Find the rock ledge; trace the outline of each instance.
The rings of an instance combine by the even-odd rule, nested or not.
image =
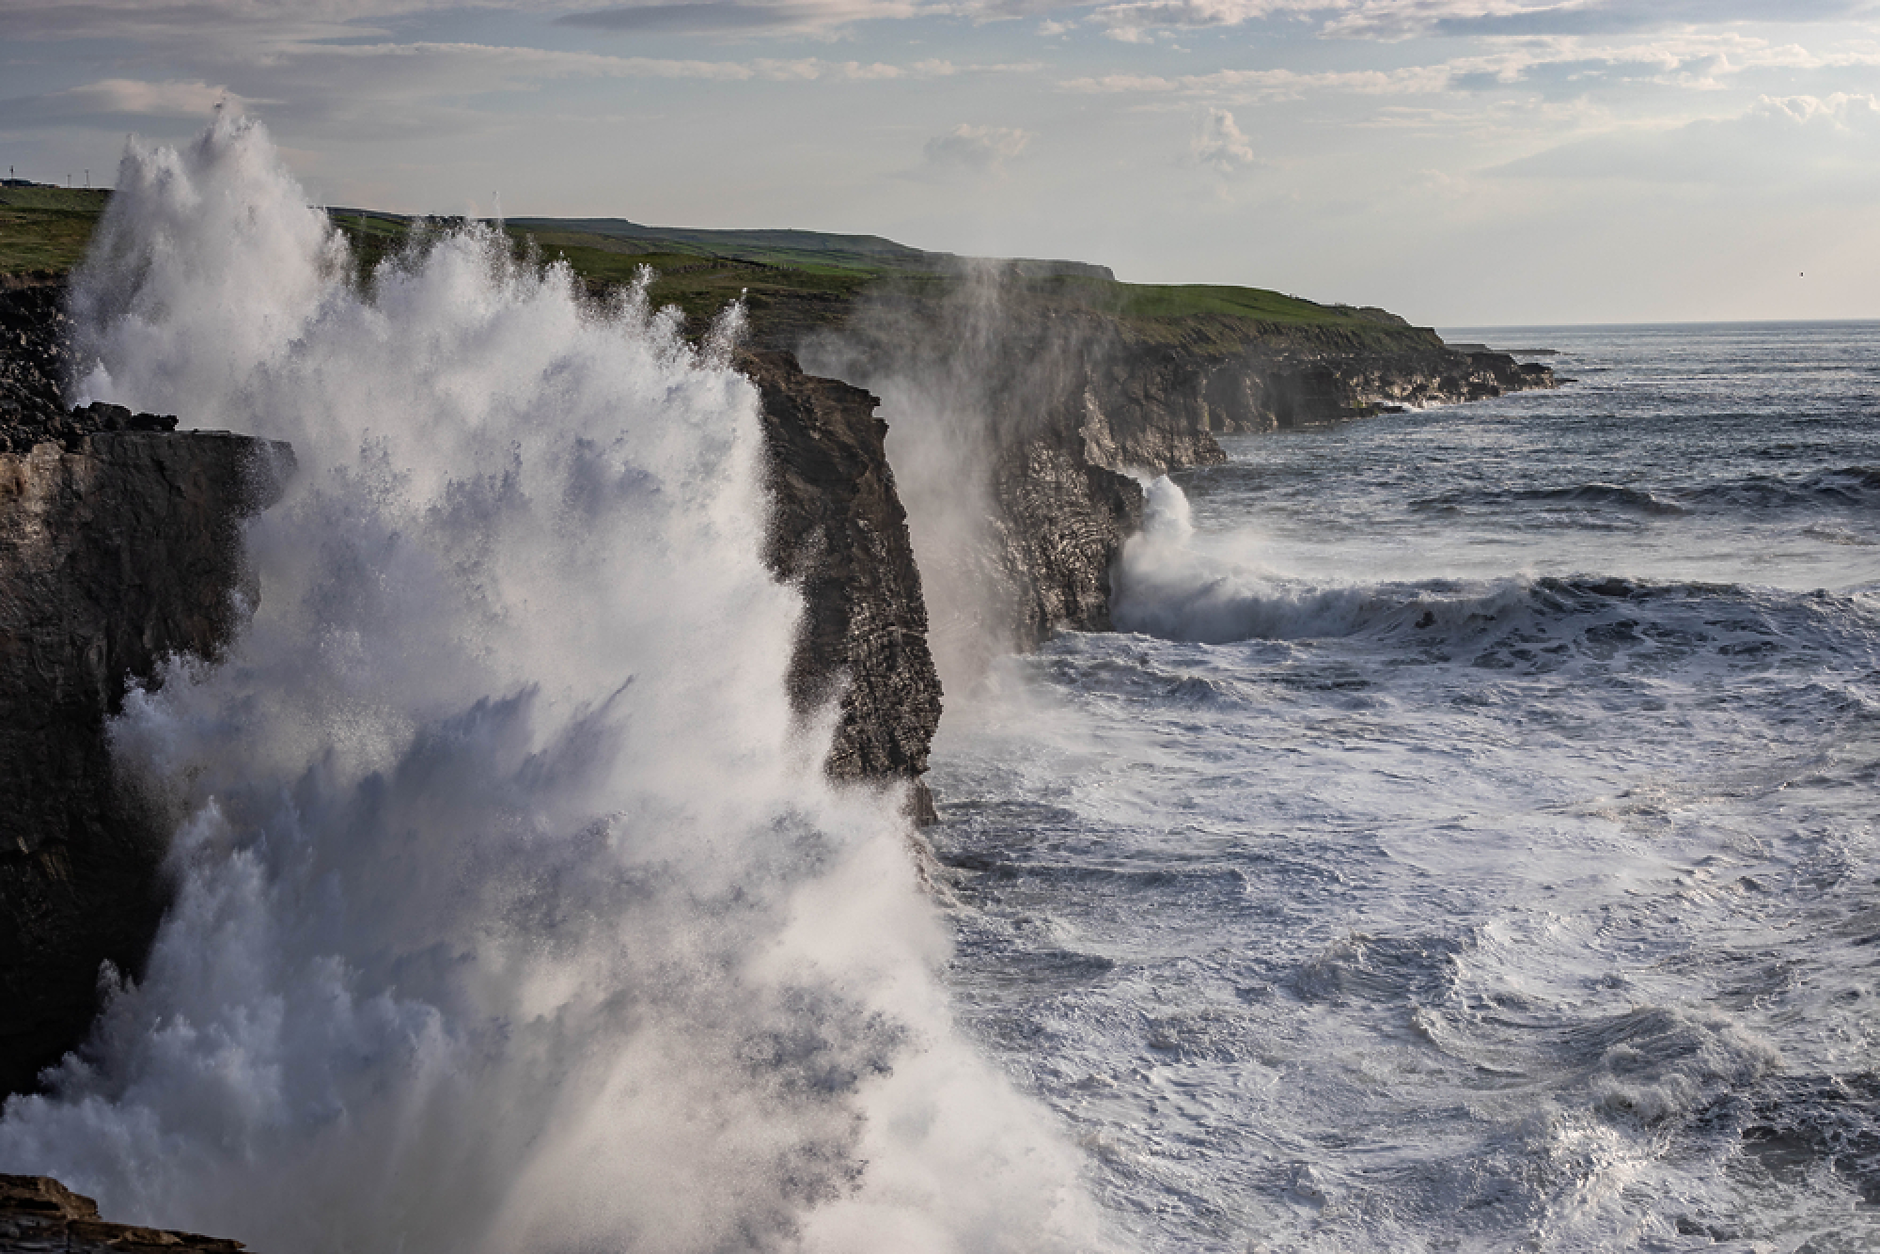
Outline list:
[[[170,1254],[238,1254],[246,1248],[239,1242],[187,1233],[112,1223],[101,1219],[95,1201],[73,1192],[51,1177],[0,1174],[0,1254],[106,1254],[135,1254],[139,1252]]]

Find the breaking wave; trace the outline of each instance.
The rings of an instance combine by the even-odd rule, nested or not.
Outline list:
[[[247,533],[262,600],[224,663],[174,660],[159,690],[133,693],[113,733],[119,759],[173,815],[176,898],[141,981],[117,986],[90,1044],[0,1118],[0,1169],[55,1173],[123,1219],[229,1234],[267,1251],[1033,1250],[1098,1246],[1072,1154],[1049,1122],[955,1034],[937,976],[949,939],[917,884],[895,798],[832,788],[820,774],[830,717],[804,732],[790,710],[783,679],[800,600],[765,572],[757,394],[728,364],[727,336],[695,351],[637,290],[602,311],[584,305],[567,270],[518,265],[496,229],[442,231],[355,287],[342,243],[304,199],[258,125],[221,118],[186,152],[132,145],[75,298],[90,366],[80,392],[293,443],[301,468],[285,499]]]
[[[1809,655],[1880,657],[1880,608],[1870,590],[1798,593],[1749,585],[1650,581],[1608,576],[1512,576],[1486,580],[1438,579],[1400,582],[1327,584],[1224,560],[1196,545],[1182,489],[1165,478],[1150,482],[1144,531],[1128,543],[1117,573],[1113,615],[1118,628],[1170,640],[1212,644],[1246,641],[1364,637],[1395,646],[1406,659],[1463,660],[1485,667],[1543,672],[1578,666],[1650,670],[1708,660],[1727,670],[1744,671],[1797,662]]]

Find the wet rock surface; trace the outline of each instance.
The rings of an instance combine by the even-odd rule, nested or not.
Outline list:
[[[69,318],[64,308],[65,286],[56,282],[18,283],[0,290],[0,453],[25,454],[38,445],[50,443],[75,452],[88,435],[104,432],[142,431],[157,432],[174,431],[179,422],[175,416],[136,413],[126,407],[97,402],[72,410],[61,402],[63,383],[71,369]]]
[[[240,522],[272,501],[293,466],[287,446],[219,432],[166,432],[175,422],[98,404],[72,414],[60,408],[51,371],[62,368],[64,320],[44,288],[2,293],[7,335],[0,370],[7,387],[0,456],[0,1092],[28,1091],[40,1072],[81,1041],[99,1005],[101,972],[137,973],[165,906],[161,834],[150,806],[113,778],[105,721],[120,710],[128,682],[154,680],[160,660],[173,652],[217,657],[257,594],[241,561]]]
[[[1505,352],[1457,350],[1442,344],[1431,332],[1425,343],[1407,334],[1402,347],[1387,352],[1358,342],[1342,347],[1336,343],[1265,346],[1199,371],[1198,390],[1205,407],[1207,428],[1214,432],[1261,432],[1332,422],[1401,409],[1486,399],[1517,391],[1554,388],[1558,383],[1550,367],[1536,363],[1519,363]]]
[[[168,654],[220,657],[258,593],[242,557],[241,522],[275,500],[294,463],[287,445],[218,432],[175,432],[176,421],[102,404],[71,412],[58,401],[68,328],[54,286],[0,294],[0,736],[0,1092],[31,1091],[41,1071],[81,1044],[102,997],[101,980],[138,973],[166,904],[162,828],[150,805],[114,777],[105,730],[131,682],[152,683]],[[775,511],[765,553],[774,572],[802,588],[808,606],[790,673],[794,699],[806,717],[835,699],[841,715],[827,769],[838,778],[909,782],[915,817],[931,818],[931,801],[920,779],[940,710],[940,686],[927,648],[921,588],[872,396],[842,383],[806,376],[786,354],[752,354],[741,362],[761,393]]]
[[[986,443],[979,468],[991,487],[986,554],[949,554],[946,558],[996,585],[1010,645],[1028,649],[1060,629],[1109,630],[1110,571],[1125,538],[1139,527],[1144,497],[1133,476],[1224,462],[1218,434],[1268,431],[1351,419],[1409,407],[1474,400],[1557,384],[1548,366],[1518,363],[1508,354],[1451,350],[1433,333],[1376,310],[1375,326],[1355,334],[1334,328],[1275,326],[1250,335],[1238,350],[1127,342],[1115,320],[1071,314],[1041,315],[1003,306],[997,293],[954,304],[901,303],[859,310],[839,333],[823,335],[804,349],[814,368],[880,391],[911,379],[920,393],[944,398],[962,425],[957,438]]]
[[[834,697],[841,713],[827,769],[837,778],[911,781],[913,814],[924,821],[932,817],[932,802],[921,779],[941,710],[940,684],[926,638],[927,616],[906,522],[885,451],[886,423],[874,415],[879,401],[861,388],[805,374],[790,354],[762,351],[742,356],[738,366],[759,387],[769,463],[767,477],[774,510],[764,556],[775,574],[802,589],[807,607],[789,672],[793,701],[806,716]]]
[[[93,1199],[75,1193],[51,1177],[0,1174],[0,1254],[107,1254],[129,1254],[146,1251],[167,1254],[239,1254],[245,1247],[239,1242],[174,1231],[147,1228],[103,1221]]]

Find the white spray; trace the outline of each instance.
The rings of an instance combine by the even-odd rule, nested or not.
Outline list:
[[[1073,1154],[951,1029],[937,979],[946,933],[915,886],[893,800],[831,789],[818,770],[828,735],[796,736],[782,679],[800,604],[763,569],[758,400],[719,346],[695,353],[637,293],[603,315],[584,310],[569,273],[515,266],[496,232],[466,229],[377,272],[366,295],[347,285],[345,251],[253,123],[221,119],[186,153],[132,146],[74,301],[93,360],[82,393],[294,443],[301,468],[288,497],[250,528],[263,600],[224,665],[176,662],[157,693],[134,693],[113,733],[119,757],[173,811],[176,896],[141,983],[115,993],[88,1049],[59,1068],[47,1095],[10,1101],[0,1122],[0,1170],[56,1173],[120,1217],[235,1236],[263,1251],[844,1250],[1085,1250],[1094,1244]]]

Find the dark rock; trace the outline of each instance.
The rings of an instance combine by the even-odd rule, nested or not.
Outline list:
[[[101,1220],[94,1200],[75,1193],[53,1178],[0,1174],[0,1254],[21,1254],[57,1251],[63,1254],[158,1254],[239,1254],[245,1247],[239,1242],[186,1233],[124,1225]]]
[[[96,401],[82,408],[67,409],[60,396],[71,366],[70,321],[63,304],[65,289],[59,282],[14,285],[0,290],[0,453],[24,454],[39,444],[53,444],[75,452],[87,435],[103,432],[175,430],[178,421],[174,416],[134,413],[125,407]]]
[[[34,408],[0,428],[0,677],[0,1093],[31,1090],[39,1072],[81,1042],[99,1003],[101,970],[137,973],[167,900],[160,874],[163,838],[145,804],[113,780],[105,721],[120,710],[127,682],[153,680],[160,658],[176,652],[218,656],[256,592],[241,563],[240,520],[270,503],[293,462],[287,446],[216,432],[167,433],[176,422],[98,403],[71,414],[59,406],[51,372],[63,368],[66,325],[53,288],[0,292],[0,377]]]
[[[1014,644],[1031,649],[1059,629],[1110,630],[1111,566],[1128,536],[1140,528],[1145,500],[1137,481],[1095,461],[1085,431],[1042,428],[1033,438],[1014,443],[993,466],[993,498],[999,507],[990,522],[999,570],[1009,587],[1005,598],[1013,613],[1011,628]]]
[[[1030,648],[1059,629],[1108,630],[1110,571],[1125,539],[1140,525],[1144,496],[1130,473],[1160,473],[1225,461],[1216,434],[1270,431],[1556,385],[1547,366],[1517,364],[1505,353],[1452,351],[1434,333],[1379,310],[1363,310],[1357,328],[1275,324],[1246,332],[1238,348],[1130,341],[1119,321],[1096,314],[1027,307],[1020,296],[982,285],[945,301],[884,299],[859,307],[840,332],[819,336],[804,349],[814,368],[884,393],[945,398],[952,443],[984,445],[971,466],[948,466],[943,473],[978,475],[991,487],[979,554],[922,551],[931,590],[945,562],[948,586],[987,585],[1000,647]],[[899,467],[910,501],[918,496],[922,466]],[[929,607],[942,623],[951,613],[944,594]]]
[[[154,683],[160,659],[175,652],[218,658],[259,592],[242,563],[241,520],[271,503],[294,462],[288,446],[217,432],[175,433],[176,420],[98,402],[70,412],[58,404],[57,373],[65,368],[66,322],[54,287],[0,291],[0,377],[21,404],[0,417],[0,908],[0,1092],[30,1091],[42,1070],[82,1043],[111,972],[136,976],[169,897],[161,872],[164,833],[147,803],[114,778],[105,729],[131,681]],[[807,377],[787,355],[758,354],[742,361],[761,393],[776,510],[765,554],[774,571],[802,587],[808,608],[789,677],[798,707],[807,715],[839,692],[840,721],[827,768],[835,777],[910,781],[915,816],[931,819],[931,800],[920,780],[941,707],[920,585],[872,397],[845,384]]]
[[[777,576],[801,588],[807,605],[790,670],[791,693],[799,711],[808,714],[839,693],[841,717],[827,766],[831,776],[851,779],[901,779],[913,782],[913,814],[923,822],[933,818],[931,799],[921,779],[941,710],[940,685],[926,639],[927,619],[920,578],[885,450],[886,423],[875,416],[877,398],[845,383],[806,375],[788,353],[745,354],[738,365],[759,388],[769,461],[768,484],[774,503],[765,559]]]
[[[1223,433],[1258,432],[1321,424],[1428,405],[1485,399],[1513,391],[1555,387],[1558,383],[1549,367],[1537,363],[1519,364],[1508,354],[1483,351],[1466,353],[1442,345],[1431,332],[1411,331],[1394,346],[1328,332],[1277,336],[1240,354],[1204,367],[1201,389],[1209,404],[1207,429]]]

